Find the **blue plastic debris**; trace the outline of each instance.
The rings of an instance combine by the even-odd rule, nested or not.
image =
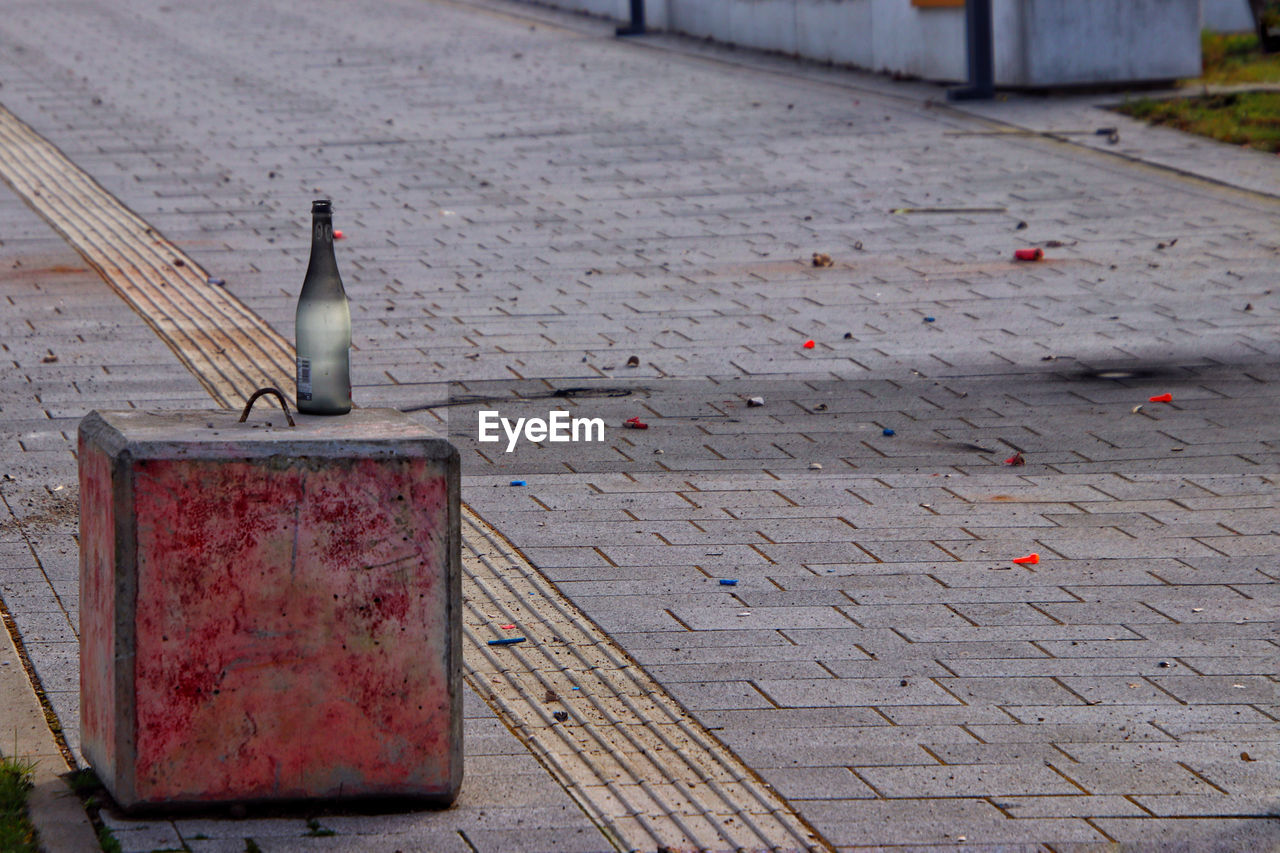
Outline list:
[[[488,645],[493,646],[501,646],[512,645],[526,641],[526,637],[520,636],[518,637],[514,637],[498,639],[488,641]]]
[[[881,432],[885,436],[891,436],[895,435],[895,430],[890,428],[886,428]]]
[[[524,480],[513,480],[510,482],[510,486],[517,487],[522,487],[527,486],[527,482]]]
[[[927,316],[923,319],[925,323],[931,323],[935,322],[935,318],[931,316]]]
[[[720,585],[729,586],[734,586],[739,582],[735,579],[720,579],[719,582]]]

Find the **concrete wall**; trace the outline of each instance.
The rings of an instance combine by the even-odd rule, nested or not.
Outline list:
[[[1198,76],[1201,71],[1200,40],[1200,12],[1198,0],[1027,0],[1018,4],[1021,17],[1022,72],[1018,77],[1018,85],[1046,86],[1169,79]]]
[[[915,7],[909,0],[645,0],[648,27],[809,58],[942,81],[959,81],[968,77],[963,9]],[[993,0],[996,78],[1000,85],[1040,87],[1166,79],[1200,74],[1200,0]],[[535,0],[542,3],[623,20],[629,18],[629,0]]]
[[[1254,24],[1248,0],[1202,0],[1202,25],[1206,29],[1218,32],[1254,31]]]

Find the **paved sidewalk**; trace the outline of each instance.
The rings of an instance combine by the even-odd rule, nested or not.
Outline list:
[[[320,0],[303,13],[279,3],[123,0],[52,4],[20,1],[0,33],[0,100],[290,339],[311,197],[334,197],[342,272],[353,301],[357,403],[399,406],[452,433],[464,450],[466,500],[837,848],[1163,849],[1269,849],[1280,844],[1276,464],[1279,371],[1277,161],[1125,125],[1122,153],[1176,167],[1176,172],[1040,137],[984,135],[993,120],[1041,130],[1094,122],[1050,99],[1018,98],[961,112],[929,101],[941,91],[666,38],[618,42],[603,23],[498,0]],[[77,747],[74,423],[91,408],[209,406],[207,395],[171,352],[42,221],[5,189],[0,194],[3,377],[0,428],[5,454],[0,590],[73,752]],[[130,821],[104,812],[125,849],[261,850],[609,850],[608,841],[477,696],[467,695],[465,793],[452,811],[318,818],[337,835],[317,837],[303,816]],[[643,395],[578,406],[610,416],[606,447],[496,454],[474,443],[471,421],[438,406],[456,381],[479,393],[508,393],[516,382],[578,383],[643,384]],[[1022,246],[1043,246],[1045,262],[1013,263]],[[650,430],[619,428],[638,414]]]

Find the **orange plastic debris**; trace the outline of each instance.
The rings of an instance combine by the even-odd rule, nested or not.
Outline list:
[[[639,416],[628,419],[625,423],[626,428],[641,429],[647,429],[648,425],[640,420]]]
[[[813,349],[815,346],[815,341],[811,339],[803,343],[803,348],[808,349]]]
[[[1044,258],[1044,253],[1041,248],[1020,249],[1015,251],[1015,259],[1023,261],[1038,261]]]
[[[1173,397],[1171,393],[1166,393],[1164,394],[1150,397],[1149,402],[1158,402],[1167,403],[1172,402]]]
[[[1032,553],[1030,554],[1019,558],[1015,558],[1011,561],[1015,564],[1024,565],[1033,565],[1038,564],[1040,558],[1038,553]]]
[[[1014,466],[1021,466],[1025,465],[1025,458],[1021,452],[1015,452],[1014,455],[1004,460],[1004,464]]]
[[[344,239],[344,235],[341,230],[335,229],[333,232],[333,239],[338,240]]]

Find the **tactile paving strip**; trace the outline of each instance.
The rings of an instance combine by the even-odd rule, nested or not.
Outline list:
[[[218,285],[210,283],[207,273],[72,163],[59,150],[0,105],[0,176],[65,238],[159,335],[222,407],[243,404],[256,388],[279,385],[294,369],[292,348],[283,337]]]
[[[477,514],[463,507],[464,666],[466,679],[621,850],[718,851],[829,851],[832,847],[794,813],[789,804],[702,726]],[[75,247],[154,329],[222,406],[233,406],[264,386],[286,387],[293,370],[293,348],[254,313],[208,279],[198,265],[129,210],[45,140],[0,105],[0,176]],[[491,647],[488,641],[524,636],[524,642]]]

